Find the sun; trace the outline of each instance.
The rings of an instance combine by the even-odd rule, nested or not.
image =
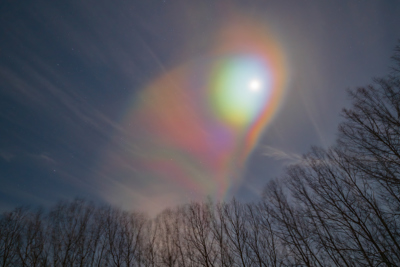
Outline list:
[[[261,84],[259,80],[257,79],[253,79],[249,82],[248,86],[249,90],[251,90],[253,92],[258,92],[260,90],[261,86]]]

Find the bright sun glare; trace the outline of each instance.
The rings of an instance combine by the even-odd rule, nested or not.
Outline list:
[[[261,86],[261,84],[259,80],[258,79],[254,79],[250,81],[249,84],[249,89],[254,92],[260,91],[259,90]]]

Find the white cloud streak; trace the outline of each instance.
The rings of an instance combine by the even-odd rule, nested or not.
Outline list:
[[[303,157],[299,154],[294,153],[290,152],[286,152],[280,149],[270,146],[264,146],[262,150],[262,155],[273,159],[281,161],[285,161],[284,165],[287,165],[299,163],[303,160]]]

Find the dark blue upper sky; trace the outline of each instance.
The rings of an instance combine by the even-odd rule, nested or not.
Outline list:
[[[168,206],[216,194],[211,187],[221,186],[225,198],[236,196],[244,200],[253,200],[258,197],[267,181],[280,175],[284,166],[295,161],[312,145],[329,146],[334,141],[341,108],[347,105],[346,89],[369,84],[373,77],[385,75],[389,71],[391,54],[400,36],[400,1],[182,1],[5,1],[0,2],[0,210],[6,210],[22,204],[49,205],[58,200],[80,197],[154,213]],[[192,106],[203,104],[200,100],[188,96],[190,104],[176,92],[186,94],[187,88],[178,88],[188,72],[200,79],[205,71],[203,61],[213,62],[213,50],[220,34],[231,24],[241,27],[242,21],[250,21],[260,29],[268,29],[285,58],[285,93],[272,119],[266,124],[257,144],[240,168],[232,168],[241,174],[233,178],[228,175],[225,182],[217,182],[207,164],[195,170],[183,172],[197,164],[185,159],[176,164],[165,165],[165,160],[177,161],[185,155],[201,160],[184,145],[174,147],[172,140],[176,137],[185,139],[189,133],[203,131],[207,137],[216,133],[208,128],[192,129],[192,124],[183,125],[177,119],[181,114],[169,110],[168,106],[177,101],[185,107],[182,112],[190,111],[190,118],[201,117]],[[162,133],[163,126],[159,123],[172,113],[170,132]],[[157,101],[151,102],[150,96],[152,91],[162,96]],[[153,120],[152,114],[163,114],[163,110],[168,110],[160,120]],[[211,138],[198,141],[215,148],[219,143],[208,144],[207,140],[218,140]],[[176,86],[162,88],[163,78]],[[195,177],[184,177],[183,173],[197,173]],[[207,153],[198,152],[207,158]]]

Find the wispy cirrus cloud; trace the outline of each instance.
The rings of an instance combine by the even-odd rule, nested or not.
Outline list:
[[[0,151],[0,158],[1,158],[6,161],[9,162],[14,158],[15,158],[15,155],[14,154],[7,151]]]
[[[303,159],[302,155],[296,153],[290,152],[286,152],[280,149],[270,146],[264,146],[262,150],[262,155],[276,160],[282,161],[286,162],[283,164],[288,165],[293,164],[300,163]]]

